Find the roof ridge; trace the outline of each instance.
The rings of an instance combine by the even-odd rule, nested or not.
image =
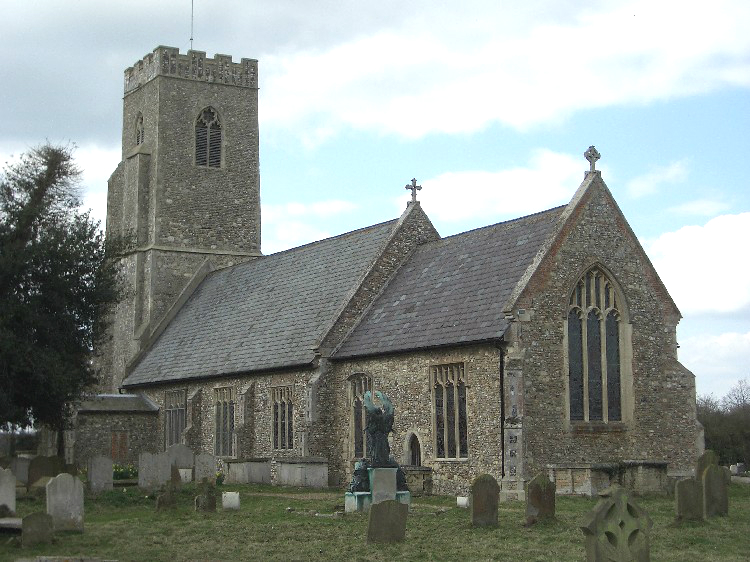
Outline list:
[[[476,232],[496,227],[502,225],[504,225],[529,219],[538,216],[565,208],[568,205],[564,204],[538,212],[507,220],[461,232],[441,238],[438,242],[449,240],[449,239]]]

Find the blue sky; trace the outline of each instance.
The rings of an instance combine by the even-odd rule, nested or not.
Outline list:
[[[408,198],[404,185],[414,176],[424,188],[418,196],[440,233],[448,235],[567,203],[589,167],[582,154],[591,143],[603,154],[597,166],[684,316],[678,330],[681,361],[695,373],[699,394],[724,395],[737,380],[748,377],[750,358],[750,267],[746,248],[750,232],[750,4],[744,0],[704,2],[605,1],[585,3],[549,0],[518,2],[468,0],[458,3],[333,0],[310,2],[285,0],[223,1],[195,0],[194,45],[197,50],[259,59],[263,252],[268,253],[399,216]],[[60,2],[49,0],[5,2],[0,48],[4,73],[0,91],[5,123],[0,130],[0,157],[5,160],[45,140],[76,143],[84,177],[85,202],[102,218],[106,207],[106,180],[120,160],[123,70],[163,43],[186,51],[190,45],[190,1]]]

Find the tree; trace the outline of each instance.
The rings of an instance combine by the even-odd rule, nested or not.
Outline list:
[[[704,430],[706,448],[714,450],[719,456],[721,462],[725,464],[735,463],[740,460],[750,461],[750,385],[744,379],[737,382],[721,400],[716,399],[712,394],[699,397],[697,401],[697,409],[698,419],[703,426]]]
[[[122,289],[115,257],[121,243],[106,242],[98,224],[87,212],[79,212],[78,184],[80,173],[73,160],[71,148],[46,144],[23,155],[18,163],[6,166],[0,180],[0,425],[23,426],[38,422],[59,430],[63,429],[77,399],[98,381],[92,353],[106,331],[107,309],[121,298]]]

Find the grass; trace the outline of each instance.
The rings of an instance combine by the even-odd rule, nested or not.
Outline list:
[[[392,545],[371,545],[366,543],[367,515],[331,516],[343,505],[343,493],[337,490],[324,491],[252,485],[225,485],[218,490],[241,492],[241,511],[221,511],[205,514],[193,511],[194,486],[188,484],[178,494],[178,508],[169,512],[156,512],[155,499],[134,488],[109,492],[96,498],[85,497],[85,533],[57,533],[56,544],[22,548],[6,536],[0,536],[0,561],[47,556],[83,556],[124,561],[241,560],[380,560],[452,560],[579,561],[584,559],[583,533],[578,528],[584,516],[596,503],[595,498],[557,497],[557,519],[528,528],[523,526],[525,504],[518,502],[500,504],[498,529],[472,529],[469,511],[455,507],[455,498],[432,497],[415,498],[408,517],[406,542]],[[730,487],[730,516],[714,518],[706,522],[675,525],[673,499],[659,497],[644,497],[636,500],[652,517],[651,558],[656,561],[745,561],[750,557],[750,486],[734,484]],[[43,498],[22,498],[16,503],[19,517],[45,509]]]

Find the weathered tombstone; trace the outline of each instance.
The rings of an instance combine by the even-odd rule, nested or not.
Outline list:
[[[194,503],[196,511],[209,512],[215,512],[217,503],[216,498],[216,490],[211,480],[205,479],[199,485],[199,495],[195,497]]]
[[[181,489],[182,482],[182,478],[180,473],[180,469],[174,465],[170,465],[170,482],[175,489],[176,490]]]
[[[49,515],[41,512],[36,512],[27,516],[22,519],[22,531],[21,542],[24,547],[42,543],[49,543],[53,542],[54,532],[53,518]]]
[[[16,480],[15,476],[9,468],[0,468],[0,510],[5,511],[5,517],[13,516],[15,514],[16,506]],[[7,511],[2,509],[4,505],[7,509]]]
[[[387,500],[371,505],[369,512],[367,542],[389,543],[403,541],[405,537],[406,523],[409,507],[408,505],[392,500]]]
[[[225,510],[240,510],[240,497],[239,492],[222,492],[222,508]]]
[[[695,479],[691,478],[678,481],[675,485],[675,503],[676,517],[677,521],[688,520],[694,521],[703,519],[703,503],[701,493],[701,487]]]
[[[370,489],[372,494],[372,505],[385,501],[396,499],[397,485],[396,478],[397,468],[369,468]]]
[[[703,474],[706,468],[711,465],[718,466],[718,456],[713,450],[707,450],[696,460],[695,477],[700,483],[702,479]]]
[[[105,491],[113,489],[113,462],[111,458],[103,456],[97,456],[92,458],[88,462],[87,475],[88,487],[91,492],[95,494]]]
[[[171,472],[171,468],[168,456],[165,454],[152,454],[147,452],[139,454],[139,463],[138,486],[145,489],[155,489],[165,485],[170,480]]]
[[[702,483],[703,495],[703,516],[707,518],[719,515],[724,516],[728,514],[728,495],[727,484],[722,467],[715,465],[709,465],[703,473]]]
[[[730,474],[734,476],[738,475],[739,473],[739,469],[737,464],[731,464],[729,468],[730,470]],[[0,461],[0,466],[2,466],[1,462]]]
[[[194,469],[194,482],[202,482],[205,477],[210,482],[216,480],[216,460],[213,454],[207,453],[200,453],[195,456]]]
[[[457,507],[460,508],[468,509],[470,506],[470,498],[467,496],[457,496]]]
[[[611,561],[616,562],[650,562],[649,532],[653,524],[648,514],[629,498],[626,490],[615,484],[601,493],[599,502],[586,517],[584,524],[580,527],[585,536],[586,556],[587,562]]]
[[[170,464],[183,469],[193,468],[194,464],[194,453],[190,448],[183,444],[174,444],[167,448],[166,452],[169,458]]]
[[[46,456],[38,456],[31,459],[28,468],[28,485],[31,486],[43,477],[54,477],[65,471],[65,466],[64,459],[54,456],[44,457]]]
[[[83,484],[79,479],[66,473],[61,473],[48,482],[46,488],[46,499],[47,513],[52,517],[55,530],[63,530],[84,531],[84,497]]]
[[[15,475],[17,480],[25,486],[29,485],[28,476],[28,471],[31,459],[26,457],[13,457],[11,460],[10,467]]]
[[[475,479],[471,487],[471,495],[472,523],[473,526],[483,527],[487,526],[496,527],[498,523],[498,514],[499,486],[495,478],[488,474],[482,474]]]
[[[171,481],[167,483],[165,490],[157,496],[156,507],[156,511],[162,511],[168,509],[172,509],[176,507],[177,503],[174,484]]]
[[[532,525],[539,521],[555,517],[556,495],[556,487],[545,474],[538,474],[528,483],[526,493],[526,525]]]

